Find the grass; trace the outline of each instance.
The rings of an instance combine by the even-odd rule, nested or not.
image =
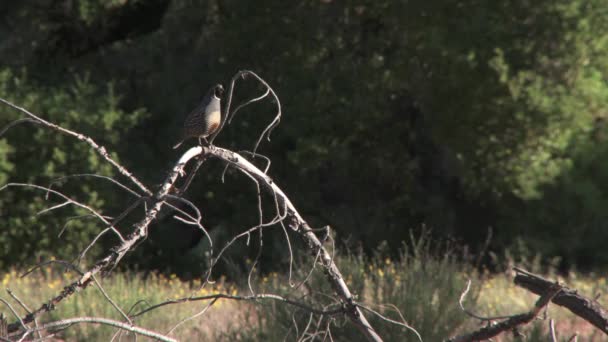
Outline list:
[[[410,248],[405,248],[398,258],[388,258],[380,250],[374,257],[368,258],[358,255],[345,255],[336,259],[339,266],[358,301],[394,320],[406,322],[417,330],[425,341],[440,341],[447,337],[481,327],[479,322],[469,318],[460,311],[458,300],[469,278],[474,285],[465,302],[467,308],[481,315],[508,315],[528,311],[538,297],[512,284],[512,276],[505,273],[491,276],[477,271],[457,253],[452,251],[437,253],[428,241],[420,240]],[[270,341],[296,340],[303,332],[320,332],[314,340],[323,341],[326,326],[330,325],[333,341],[361,341],[362,337],[344,317],[312,315],[304,311],[282,303],[265,301],[247,302],[219,300],[204,315],[186,322],[176,328],[170,335],[181,340]],[[196,295],[223,293],[247,295],[251,292],[246,284],[230,284],[221,279],[211,286],[200,289],[200,281],[183,282],[175,276],[135,273],[115,273],[102,284],[107,293],[126,312],[135,312],[162,301]],[[252,277],[252,286],[257,293],[278,293],[317,308],[334,308],[336,301],[318,266],[310,276],[307,285],[296,288],[288,285],[287,275],[272,273]],[[73,279],[73,274],[58,272],[57,268],[45,267],[29,276],[21,278],[16,270],[0,274],[1,283],[32,308],[47,301]],[[72,296],[57,306],[51,315],[43,316],[43,322],[79,316],[91,316],[121,319],[121,315],[93,285],[86,290]],[[138,325],[166,334],[181,321],[203,310],[209,301],[170,305],[143,315],[134,322]],[[563,342],[577,331],[580,341],[600,341],[603,336],[590,325],[561,308],[551,304],[547,314],[553,318]],[[108,327],[89,324],[80,324],[61,331],[58,336],[68,341],[108,341],[116,331]],[[417,335],[407,328],[388,323],[370,312],[365,315],[386,341],[418,341]],[[570,287],[578,289],[581,294],[591,297],[606,290],[608,280],[604,277],[572,274],[568,279],[561,279]],[[548,320],[538,320],[521,331],[527,336],[526,341],[547,341]],[[304,279],[310,270],[302,266],[295,269],[293,279]],[[513,341],[518,339],[510,335],[504,335],[494,341]],[[14,320],[11,313],[4,306],[0,311]],[[13,300],[13,306],[24,316],[24,311]],[[9,295],[2,295],[4,299],[10,300]]]

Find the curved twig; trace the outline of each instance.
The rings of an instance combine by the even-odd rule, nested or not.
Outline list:
[[[233,96],[233,93],[236,81],[240,78],[244,79],[249,76],[254,77],[257,81],[261,83],[272,96],[277,105],[277,112],[272,120],[262,132],[256,142],[252,151],[255,154],[260,143],[265,136],[266,136],[268,140],[273,129],[279,124],[282,113],[280,100],[275,92],[265,80],[252,71],[248,70],[241,70],[235,74],[231,80],[227,93],[226,102],[223,111],[223,119],[218,130],[208,139],[211,145],[224,126],[226,122],[230,122],[236,111],[245,106],[239,106],[234,112],[230,113],[230,108]],[[266,93],[260,97],[256,98],[258,101],[268,96]],[[252,103],[248,101],[245,105]]]
[[[27,118],[21,118],[23,119],[18,119],[13,121],[4,127],[0,132],[0,137],[6,133],[9,129],[19,124],[26,123],[40,124],[39,123],[39,122],[33,119]]]
[[[485,317],[483,316],[478,315],[469,310],[464,307],[463,303],[466,296],[470,290],[471,282],[470,278],[467,283],[467,285],[465,289],[461,295],[459,301],[459,305],[462,311],[469,316],[476,319],[483,321],[491,321],[505,319],[512,317],[510,315],[496,316]]]
[[[243,108],[251,104],[259,101],[267,97],[270,92],[270,89],[266,89],[265,93],[258,97],[252,99],[236,107],[234,111],[230,114],[230,116],[226,118],[228,124],[231,124],[232,119],[233,119],[238,111]]]

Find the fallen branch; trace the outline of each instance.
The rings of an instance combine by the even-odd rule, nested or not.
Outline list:
[[[160,334],[150,330],[127,323],[110,319],[99,317],[74,317],[76,318],[63,319],[58,321],[41,324],[40,327],[31,330],[25,333],[28,334],[37,331],[47,330],[55,328],[63,328],[74,324],[85,323],[101,324],[119,328],[136,334],[153,338],[157,340],[169,342],[176,342],[176,339]]]
[[[239,301],[252,301],[256,302],[259,300],[272,300],[282,302],[305,310],[311,313],[322,315],[328,315],[330,316],[345,313],[344,309],[340,308],[329,310],[314,308],[303,303],[289,299],[280,295],[270,294],[260,294],[245,296],[232,295],[219,293],[220,294],[192,297],[188,297],[165,301],[151,306],[136,313],[129,316],[131,318],[135,318],[155,309],[169,305],[189,302],[224,299]]]
[[[608,334],[608,312],[596,301],[585,297],[577,293],[577,290],[563,287],[561,292],[552,299],[553,303],[566,308],[576,315],[584,319],[599,329],[606,334]],[[514,279],[515,284],[536,294],[540,294],[546,292],[549,287],[554,283],[542,277],[518,268],[513,268],[517,273]]]
[[[482,321],[487,321],[489,325],[473,332],[448,339],[447,342],[470,342],[486,340],[494,337],[504,332],[513,330],[532,321],[551,300],[562,290],[562,286],[553,282],[551,285],[537,301],[530,311],[520,314],[511,316],[493,325],[491,320],[482,319]]]

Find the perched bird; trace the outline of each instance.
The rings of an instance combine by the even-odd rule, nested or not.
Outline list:
[[[205,96],[202,101],[186,118],[184,123],[180,140],[173,148],[174,149],[178,148],[187,138],[197,137],[199,140],[199,144],[201,144],[201,138],[207,142],[206,138],[216,132],[220,125],[221,121],[221,108],[220,104],[224,89],[221,84],[217,84],[210,89]]]

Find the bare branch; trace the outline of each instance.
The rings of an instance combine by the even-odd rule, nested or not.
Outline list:
[[[171,342],[176,342],[177,340],[150,330],[127,323],[100,317],[77,317],[73,318],[70,318],[43,324],[36,330],[46,330],[63,327],[75,324],[85,323],[102,324],[122,329],[130,332],[162,341]]]
[[[102,215],[95,210],[90,207],[75,200],[67,196],[60,192],[48,188],[33,184],[19,183],[8,183],[0,188],[0,192],[9,187],[28,187],[41,190],[47,191],[48,193],[52,193],[64,199],[69,203],[88,211],[100,220],[110,228],[119,238],[124,243],[124,239],[118,230],[108,221],[106,219],[104,215]],[[64,204],[50,208],[50,210],[63,206]]]
[[[86,288],[93,279],[93,276],[101,272],[106,273],[110,272],[120,261],[136,244],[144,239],[147,235],[148,226],[155,220],[165,202],[164,198],[169,192],[188,161],[201,154],[202,148],[199,146],[190,149],[180,158],[154,197],[154,202],[144,218],[139,222],[134,225],[132,233],[120,244],[114,247],[108,255],[99,261],[90,269],[81,276],[78,280],[67,286],[56,296],[20,321],[26,324],[33,321],[36,317],[43,313],[53,310],[56,305],[73,294],[78,290]],[[13,323],[8,326],[8,333],[13,332],[18,330],[20,325]]]
[[[509,318],[495,324],[490,325],[473,332],[448,339],[447,342],[469,342],[486,340],[498,335],[506,331],[513,330],[520,326],[528,323],[538,316],[542,309],[547,306],[550,301],[562,290],[562,286],[558,284],[554,283],[549,289],[549,290],[541,296],[529,312],[511,316]]]
[[[65,201],[40,212],[43,213],[73,204],[86,210],[108,226],[82,251],[81,256],[106,232],[112,230],[120,236],[120,242],[75,281],[64,288],[60,293],[43,305],[7,327],[8,331],[19,335],[23,339],[35,331],[54,329],[78,323],[97,323],[106,324],[138,334],[163,340],[173,340],[169,337],[134,326],[129,319],[166,305],[198,300],[210,301],[202,311],[177,323],[169,333],[187,321],[203,315],[216,301],[223,299],[256,301],[266,299],[280,301],[294,306],[299,310],[307,310],[311,315],[304,329],[295,325],[297,338],[314,340],[320,338],[332,340],[330,328],[335,316],[345,314],[369,341],[381,341],[380,337],[366,319],[362,310],[366,310],[394,324],[407,325],[383,316],[379,313],[356,302],[333,259],[334,254],[327,251],[315,232],[301,216],[289,199],[267,174],[270,163],[269,158],[255,154],[263,138],[268,138],[280,121],[282,114],[280,101],[274,90],[254,72],[246,70],[239,72],[232,78],[220,128],[208,139],[212,143],[223,127],[244,107],[267,98],[275,102],[277,111],[273,119],[261,133],[250,155],[263,158],[268,162],[262,171],[237,153],[210,145],[193,147],[184,153],[154,195],[127,170],[112,159],[104,148],[85,135],[63,128],[45,120],[1,98],[1,102],[22,112],[33,122],[74,137],[85,142],[137,186],[138,192],[109,177],[90,174],[72,175],[53,181],[48,188],[28,184],[12,183],[0,187],[0,191],[10,186],[26,186],[44,190],[61,198]],[[249,273],[250,296],[239,296],[224,294],[201,297],[190,297],[158,304],[129,316],[108,296],[97,280],[97,274],[106,275],[132,250],[147,237],[149,225],[157,219],[164,204],[178,211],[175,218],[185,223],[194,225],[202,229],[212,245],[211,237],[203,226],[201,212],[193,203],[180,197],[188,188],[201,165],[210,156],[215,156],[243,173],[256,184],[259,221],[255,226],[235,236],[222,248],[217,256],[212,255],[204,286],[208,283],[214,266],[222,257],[224,252],[239,238],[250,237],[252,233],[259,232],[259,253]],[[273,294],[256,294],[251,283],[251,278],[263,249],[263,238],[264,228],[280,224],[287,243],[290,256],[289,283],[292,287],[293,249],[287,227],[307,244],[314,261],[308,276],[302,283],[306,282],[318,262],[324,271],[337,294],[337,298],[323,294],[337,302],[322,309],[312,308],[305,304]],[[86,176],[101,178],[112,182],[139,199],[117,217],[114,221],[89,207],[72,199],[58,191],[51,189],[55,184],[69,178]],[[124,322],[92,317],[75,318],[49,323],[35,329],[26,327],[41,314],[53,310],[56,305],[76,292],[87,287],[91,282],[95,282],[104,296],[128,322]],[[265,87],[265,93],[238,106],[232,112],[230,106],[236,79],[252,76]],[[146,215],[133,226],[132,231],[124,238],[114,226],[143,202]],[[262,188],[268,190],[274,201],[274,217],[265,223],[262,201]],[[195,158],[196,162],[180,190],[174,185],[188,162]],[[169,200],[181,201],[191,208],[195,214],[176,207]],[[319,321],[315,323],[312,314],[320,315]],[[326,328],[321,332],[323,320],[327,322]],[[138,195],[141,189],[145,196]],[[315,324],[317,331],[312,333]]]
[[[54,184],[60,183],[66,180],[74,178],[82,178],[87,177],[98,178],[106,180],[116,185],[122,189],[128,192],[137,197],[142,197],[136,191],[131,189],[125,185],[111,177],[101,175],[97,174],[83,173],[85,174],[77,174],[60,177],[53,180],[49,186],[49,188],[52,188]]]
[[[35,120],[27,118],[21,118],[23,119],[18,119],[13,121],[4,127],[0,132],[0,137],[6,133],[9,129],[19,124],[26,123],[40,124],[39,123],[39,122]]]
[[[263,99],[269,95],[270,91],[271,90],[267,88],[265,92],[265,93],[258,97],[249,100],[244,103],[237,106],[230,116],[226,118],[228,124],[231,124],[232,119],[233,119],[238,111],[243,108],[251,104],[259,101]]]
[[[12,103],[4,99],[0,98],[0,102],[1,102],[21,112],[37,123],[60,132],[74,137],[81,141],[86,142],[108,162],[118,170],[122,174],[128,178],[139,188],[147,194],[150,195],[153,193],[149,190],[124,167],[112,159],[109,154],[103,146],[99,146],[93,139],[87,136],[70,130],[45,120],[23,108]]]
[[[578,294],[577,290],[563,287],[562,291],[555,296],[552,300],[553,303],[566,308],[578,316],[584,319],[599,329],[606,334],[608,334],[608,313],[597,301],[590,299]],[[517,273],[514,279],[515,284],[528,290],[536,294],[540,294],[545,292],[552,286],[553,282],[534,274],[519,268],[513,268]]]
[[[351,320],[368,339],[372,341],[381,341],[380,337],[371,326],[363,314],[358,308],[350,291],[339,270],[333,261],[331,256],[303,218],[302,218],[289,199],[271,178],[241,156],[234,152],[211,145],[204,147],[207,153],[221,159],[237,168],[237,169],[246,171],[253,176],[272,193],[274,193],[282,204],[287,208],[287,221],[290,228],[300,236],[308,245],[313,256],[320,252],[322,265],[326,271],[328,279],[346,307],[346,311],[348,316]]]
[[[549,326],[550,330],[551,342],[558,342],[557,336],[555,328],[555,323],[553,319],[551,319],[550,322]]]
[[[476,319],[483,321],[491,321],[505,319],[512,317],[510,315],[486,317],[478,315],[469,310],[465,308],[463,303],[466,296],[470,290],[471,282],[470,278],[467,283],[467,285],[465,289],[461,295],[459,300],[459,304],[462,311],[469,316]]]
[[[184,184],[180,189],[176,189],[175,192],[176,195],[179,196],[183,195],[187,190],[191,184],[192,181],[198,170],[206,160],[206,157],[202,156],[199,157],[194,160],[196,160],[194,165],[191,169],[188,176],[184,182]]]
[[[107,301],[123,316],[128,323],[132,325],[133,323],[125,312],[116,304],[114,300],[112,300],[95,276],[92,276],[92,278],[99,290]]]
[[[60,260],[50,260],[39,263],[31,268],[20,276],[22,278],[27,276],[37,269],[47,265],[50,264],[56,263],[64,266],[72,270],[80,275],[83,275],[84,273],[78,269],[75,265],[66,261]]]
[[[340,314],[345,312],[344,308],[333,309],[331,310],[317,309],[304,304],[276,294],[259,294],[247,296],[242,296],[219,293],[220,294],[192,297],[186,297],[174,300],[170,300],[157,304],[151,306],[130,316],[131,318],[135,318],[153,310],[169,305],[200,301],[226,299],[240,301],[252,301],[256,302],[260,300],[269,300],[282,302],[299,308],[312,313],[332,316]]]
[[[196,314],[186,318],[177,323],[174,327],[167,332],[167,335],[170,335],[173,331],[186,322],[194,319],[203,315],[212,306],[213,306],[218,299],[214,299],[204,307],[201,311]]]
[[[415,329],[406,323],[405,320],[400,311],[393,306],[393,308],[397,311],[399,315],[402,320],[402,322],[397,321],[389,318],[374,310],[367,306],[360,304],[362,303],[357,303],[357,306],[363,308],[363,309],[372,313],[383,320],[390,323],[401,326],[411,331],[417,336],[418,340],[422,342],[423,341],[421,336],[416,329]]]
[[[268,139],[273,129],[279,124],[282,114],[280,101],[276,93],[268,84],[268,83],[251,70],[243,70],[236,73],[233,77],[228,88],[226,102],[223,111],[223,119],[218,130],[208,139],[211,145],[216,137],[221,131],[227,121],[230,122],[236,111],[244,106],[239,106],[233,113],[230,110],[235,83],[240,77],[244,79],[249,76],[253,77],[265,87],[267,91],[269,91],[277,105],[277,112],[275,116],[268,126],[263,131],[256,142],[252,151],[255,153],[262,139],[266,136]],[[268,96],[266,93],[264,95],[258,98],[260,100]],[[248,102],[244,105],[250,104]]]
[[[213,242],[211,237],[207,230],[201,223],[202,215],[200,211],[192,202],[181,197],[171,195],[167,195],[167,198],[174,199],[180,201],[184,203],[194,210],[196,214],[196,218],[169,203],[166,205],[188,217],[191,220],[185,220],[175,215],[174,218],[188,224],[197,226],[204,234],[208,240],[210,245],[210,251],[213,255]]]
[[[23,329],[27,329],[26,322],[23,321],[20,316],[14,309],[9,302],[1,298],[0,297],[0,302],[1,302],[6,305],[13,314],[18,320],[20,325]],[[10,331],[11,333],[10,327],[7,329],[9,333]]]
[[[249,151],[243,150],[238,152],[239,153],[250,155],[254,158],[261,158],[265,160],[267,164],[266,165],[264,168],[264,173],[267,173],[271,165],[271,161],[268,157],[261,154],[251,152]]]
[[[9,295],[25,310],[28,314],[31,313],[31,309],[16,295],[9,289],[7,288],[6,290]],[[36,328],[38,328],[38,322],[36,318],[34,321],[34,323]],[[40,331],[38,331],[38,335],[39,339],[42,339],[42,336]]]

